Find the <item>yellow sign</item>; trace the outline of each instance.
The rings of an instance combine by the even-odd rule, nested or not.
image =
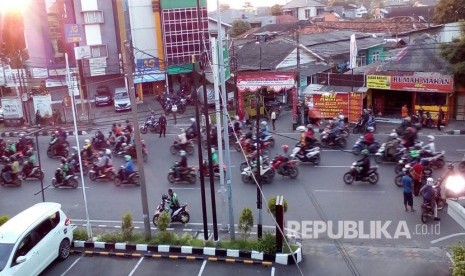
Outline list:
[[[391,83],[390,76],[374,75],[367,75],[367,88],[386,89],[390,89]]]

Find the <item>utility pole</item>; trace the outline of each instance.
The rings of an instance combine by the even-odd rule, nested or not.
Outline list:
[[[260,135],[260,92],[261,88],[256,91],[256,129],[257,151],[256,149],[257,155],[257,175],[256,179],[257,183],[257,205],[258,213],[257,236],[260,241],[262,238],[262,196],[261,191],[262,187],[261,182],[261,175],[260,148],[261,146],[259,137]]]
[[[126,55],[126,59],[124,62],[125,74],[127,79],[128,85],[128,91],[130,98],[131,104],[132,118],[134,129],[134,133],[135,137],[134,142],[136,150],[137,162],[138,169],[139,173],[139,178],[141,190],[141,196],[145,234],[146,240],[151,240],[151,233],[149,215],[147,195],[144,168],[141,139],[137,114],[137,104],[135,96],[134,82],[133,75],[133,66],[132,53],[133,49],[131,44],[128,40],[124,41]]]
[[[302,94],[300,80],[300,71],[301,67],[300,60],[300,34],[299,30],[297,30],[296,35],[297,49],[296,47],[297,54],[296,52],[297,68],[297,90],[298,96],[301,102],[300,111],[301,124],[305,124],[305,107],[304,109],[305,104],[305,100]]]

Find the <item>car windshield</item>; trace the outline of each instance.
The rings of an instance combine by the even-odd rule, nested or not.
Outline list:
[[[109,93],[107,91],[103,90],[97,90],[97,95],[100,96],[108,96]]]
[[[121,99],[128,98],[128,93],[126,92],[122,92],[124,93],[117,93],[115,96],[116,99]]]
[[[3,271],[9,259],[14,246],[14,244],[6,243],[0,243],[0,271]]]

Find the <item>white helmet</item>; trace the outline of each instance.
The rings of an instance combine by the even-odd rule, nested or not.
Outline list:
[[[235,120],[239,120],[239,116],[236,115],[235,118]]]
[[[195,122],[195,118],[190,118],[190,120],[193,124]]]
[[[180,128],[180,133],[185,133],[185,129],[184,128]]]
[[[395,139],[399,137],[398,136],[397,133],[394,132],[390,134],[390,137]]]
[[[261,125],[266,126],[267,124],[267,122],[266,121],[262,121],[261,124]]]
[[[86,144],[90,144],[90,140],[89,139],[85,139],[84,142]]]
[[[374,128],[372,127],[367,127],[367,129],[369,132],[373,132],[374,130]]]
[[[180,156],[185,156],[186,154],[187,153],[183,150],[182,149],[179,153]]]
[[[432,135],[428,135],[427,137],[429,142],[434,142],[435,141],[435,137]]]
[[[107,155],[110,155],[111,154],[111,150],[107,148],[105,151],[106,156]]]
[[[215,153],[216,152],[215,148],[212,147],[211,149],[211,153]]]
[[[427,179],[427,183],[425,183],[429,186],[434,186],[434,179],[430,177],[428,178]]]
[[[338,117],[339,120],[344,120],[345,118],[343,114],[339,114]]]
[[[306,128],[304,126],[300,126],[296,128],[297,131],[304,132],[306,131]]]

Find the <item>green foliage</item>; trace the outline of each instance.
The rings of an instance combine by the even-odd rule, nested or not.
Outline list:
[[[204,245],[206,247],[215,247],[215,243],[212,241],[209,240],[205,242]]]
[[[269,10],[270,14],[270,15],[274,16],[278,16],[283,14],[283,12],[282,5],[276,4],[272,6],[271,6]]]
[[[465,83],[465,29],[462,27],[462,35],[460,39],[456,39],[449,43],[440,45],[441,55],[452,65],[455,78],[457,82],[461,83]]]
[[[159,216],[157,222],[157,226],[160,231],[165,232],[171,222],[171,216],[167,213],[169,212],[163,211]]]
[[[231,35],[232,37],[236,37],[246,32],[251,29],[251,25],[247,22],[242,20],[234,20],[232,23],[231,31]]]
[[[241,238],[233,241],[221,241],[220,245],[219,246],[223,248],[241,250],[249,251],[253,251],[253,250],[257,251],[259,247],[259,242],[255,240],[250,240],[245,238]]]
[[[103,242],[116,243],[126,241],[120,233],[112,232],[107,232],[109,233],[104,233],[99,236],[98,235],[98,240]]]
[[[9,217],[5,215],[1,216],[0,217],[0,226],[2,225],[9,220]]]
[[[465,0],[440,0],[434,9],[433,22],[440,24],[455,22],[459,21],[461,19],[465,19],[465,9],[462,7],[465,7]]]
[[[177,234],[167,231],[163,231],[157,236],[159,244],[172,244],[174,245],[178,239],[178,238]]]
[[[269,232],[265,232],[260,241],[259,239],[258,246],[258,251],[260,251],[266,253],[275,253],[276,251],[276,236],[273,234]]]
[[[276,211],[275,204],[276,206],[276,196],[271,198],[268,201],[268,206],[269,210],[274,217],[275,217]],[[287,212],[288,206],[287,200],[285,198],[283,201],[284,208],[284,212]]]
[[[451,249],[453,265],[452,268],[452,275],[455,276],[459,276],[465,275],[465,246],[463,245],[457,245],[452,245]]]
[[[239,221],[238,227],[240,231],[242,231],[245,237],[248,237],[253,227],[254,221],[252,210],[249,208],[243,208]]]
[[[230,9],[230,5],[225,3],[220,3],[219,10],[222,11],[220,12],[225,11]]]
[[[129,240],[133,235],[133,231],[134,229],[133,224],[132,217],[130,213],[125,213],[122,218],[122,227],[121,225],[122,232],[122,236],[125,240]]]
[[[76,240],[83,241],[87,241],[88,239],[88,235],[86,230],[78,228],[73,231],[73,239]]]

